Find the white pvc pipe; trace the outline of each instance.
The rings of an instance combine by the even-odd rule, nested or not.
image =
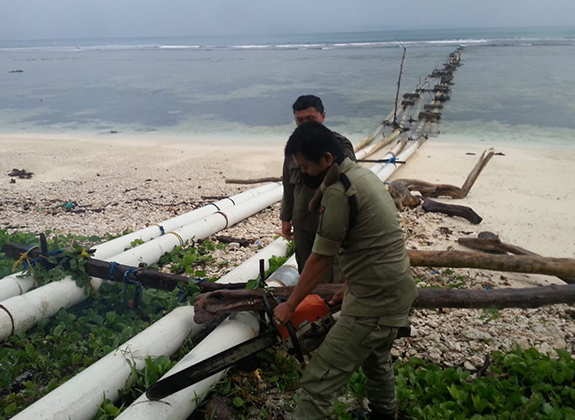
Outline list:
[[[118,350],[109,354],[30,406],[14,418],[20,420],[32,419],[45,420],[91,420],[95,415],[104,397],[114,401],[118,398],[118,390],[123,389],[130,377],[131,371],[126,359],[134,358],[136,369],[142,369],[145,357],[169,356],[177,351],[188,334],[195,335],[204,326],[198,326],[193,320],[194,311],[192,306],[183,306],[175,310],[121,346]],[[220,279],[217,283],[228,283],[243,282],[256,277],[259,271],[259,259],[265,259],[265,269],[269,268],[269,259],[273,256],[283,256],[287,253],[288,242],[281,237]]]
[[[145,368],[145,359],[149,357],[170,356],[178,350],[189,335],[195,336],[204,327],[195,323],[193,319],[194,311],[193,306],[183,306],[176,309],[122,345],[51,392],[17,415],[12,419],[23,420],[33,419],[38,420],[86,420],[91,419],[96,415],[104,397],[114,401],[119,397],[119,391],[125,388],[131,377],[131,364],[137,371]]]
[[[412,145],[411,145],[398,156],[396,160],[407,161],[411,157],[420,146],[422,144],[426,141],[426,137],[420,137],[419,140],[414,140]],[[398,169],[396,165],[390,164],[386,164],[383,168],[375,173],[383,182],[387,179]]]
[[[205,396],[210,389],[224,374],[224,370],[191,386],[169,396],[159,401],[149,401],[144,393],[116,419],[121,420],[133,419],[138,420],[148,419],[153,420],[163,419],[178,420],[184,420],[188,418]],[[238,314],[232,319],[228,319],[221,324],[201,342],[172,369],[163,378],[170,376],[177,372],[219,353],[256,336],[259,332],[259,321],[252,313],[243,312]]]
[[[129,248],[134,240],[141,240],[145,242],[158,237],[165,233],[171,232],[208,216],[218,211],[223,210],[242,203],[256,196],[281,187],[281,183],[271,183],[252,189],[173,218],[145,228],[101,244],[95,247],[94,258],[101,259],[111,258]],[[23,272],[19,272],[7,276],[0,280],[0,302],[12,297],[24,294],[34,286],[34,281],[33,277],[23,275]]]
[[[93,256],[94,258],[101,259],[109,258],[124,251],[126,248],[130,247],[132,242],[136,240],[141,240],[145,242],[163,235],[160,225],[165,233],[179,229],[194,222],[202,219],[218,211],[226,209],[248,201],[252,198],[277,188],[282,185],[276,182],[267,184],[218,201],[176,217],[166,220],[155,225],[151,225],[141,230],[123,236],[99,245],[95,247],[96,251]]]
[[[163,254],[170,251],[176,246],[190,239],[203,239],[250,216],[281,199],[283,188],[277,188],[258,196],[249,201],[221,212],[214,214],[170,234],[168,234],[142,245],[136,249],[129,250],[115,257],[115,262],[128,265],[136,266],[141,262],[152,264],[158,261]],[[62,308],[68,308],[86,299],[83,289],[78,287],[72,279],[68,278],[51,283],[20,296],[15,296],[2,302],[0,306],[0,342],[14,334],[28,329],[36,324],[39,320],[53,316]],[[91,284],[94,289],[98,290],[103,280],[93,277]]]
[[[266,265],[265,268],[269,268],[269,259],[274,256],[284,256],[287,252],[288,243],[285,239],[280,237],[253,256],[234,269],[229,273],[221,277],[218,281],[218,283],[241,283],[255,278],[259,272],[259,260],[264,259]],[[289,259],[286,264],[290,261]]]
[[[242,204],[214,214],[192,224],[184,227],[169,234],[164,235],[154,240],[141,245],[136,248],[128,250],[114,257],[114,261],[123,264],[135,266],[142,262],[150,264],[159,260],[163,254],[170,251],[175,247],[179,245],[184,245],[182,241],[204,239],[217,232],[235,224],[240,221],[258,212],[280,200],[283,193],[283,188],[278,188],[256,197],[249,201]]]
[[[150,401],[144,393],[122,413],[117,420],[141,420],[145,419],[154,420],[158,419],[185,420],[198,406],[214,384],[219,381],[226,371],[224,370],[191,386],[158,401]],[[163,378],[168,377],[215,354],[225,351],[229,348],[255,337],[259,332],[259,321],[252,313],[243,312],[238,314],[232,319],[228,319],[219,326],[171,370]],[[294,286],[299,278],[294,255],[281,267],[266,280],[268,286],[273,287]]]
[[[407,139],[402,139],[397,142],[385,155],[383,155],[381,159],[389,159],[394,157],[397,158],[397,157],[406,144]],[[382,169],[390,163],[385,163],[377,163],[373,165],[369,168],[372,172],[376,173]]]

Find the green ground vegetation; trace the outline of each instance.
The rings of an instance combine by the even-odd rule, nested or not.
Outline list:
[[[200,290],[195,284],[168,292],[144,289],[138,306],[134,307],[135,285],[125,288],[123,284],[105,283],[96,294],[91,291],[82,268],[81,252],[103,239],[60,235],[50,232],[50,249],[64,249],[77,263],[68,267],[60,266],[48,273],[38,269],[35,274],[39,284],[57,280],[71,272],[89,295],[84,302],[38,323],[34,328],[11,337],[0,345],[0,420],[10,418],[149,326],[179,305],[188,304]],[[575,420],[575,359],[565,351],[557,350],[558,357],[552,358],[533,349],[522,351],[518,349],[507,354],[496,352],[491,355],[492,363],[481,378],[465,369],[441,366],[416,358],[395,364],[400,413],[405,419],[442,420],[472,419],[477,420],[514,419]],[[225,380],[219,383],[208,398],[218,395],[228,401],[236,419],[267,419],[292,410],[296,402],[300,368],[292,358],[280,350],[270,348],[239,368],[230,370]],[[192,349],[195,343],[190,338],[175,356],[147,360],[144,370],[132,372],[133,379],[118,401],[103,400],[96,419],[113,419],[180,359]],[[171,272],[204,278],[206,265],[215,263],[211,253],[226,246],[205,241],[193,247],[178,247],[163,257],[158,266],[170,267]],[[351,419],[350,409],[361,407],[366,394],[366,381],[361,371],[354,374],[334,407],[332,419]],[[8,241],[31,244],[38,242],[34,235],[26,233],[9,233],[0,229],[0,247]],[[14,262],[0,250],[0,277],[12,273]],[[210,418],[204,406],[193,415],[197,419]],[[284,262],[284,258],[274,258],[270,263],[272,271]]]

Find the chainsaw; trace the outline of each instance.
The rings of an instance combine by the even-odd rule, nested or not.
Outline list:
[[[249,358],[260,351],[278,344],[283,345],[302,365],[304,362],[304,355],[309,354],[320,346],[324,340],[329,330],[335,323],[332,314],[332,310],[327,304],[325,300],[318,295],[309,295],[298,305],[290,322],[284,326],[275,324],[272,305],[268,296],[263,295],[264,313],[260,314],[262,323],[267,326],[261,334],[254,338],[204,360],[155,383],[147,389],[146,395],[149,400],[159,400],[179,391]],[[282,302],[275,297],[276,305]]]

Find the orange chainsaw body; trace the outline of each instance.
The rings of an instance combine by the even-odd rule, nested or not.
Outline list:
[[[312,295],[308,295],[297,307],[291,319],[291,323],[293,326],[300,345],[304,353],[308,354],[320,345],[328,331],[335,322],[333,319],[330,309],[323,298],[319,295],[316,294]],[[286,327],[279,325],[277,327],[281,336],[288,346],[288,348],[293,347],[290,336]]]

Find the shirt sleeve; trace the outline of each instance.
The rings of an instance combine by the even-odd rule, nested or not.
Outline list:
[[[283,195],[281,205],[280,216],[280,220],[283,221],[291,222],[292,218],[293,211],[294,205],[294,184],[290,183],[290,174],[286,158],[284,161],[282,177],[283,191]]]
[[[348,199],[344,193],[334,188],[327,188],[324,193],[320,208],[320,220],[312,251],[317,254],[325,256],[335,256],[339,251],[341,244],[347,235],[349,227],[349,206]]]
[[[354,147],[350,140],[340,134],[337,138],[340,142],[343,148],[345,156],[349,158],[356,163],[357,159],[354,151]]]

